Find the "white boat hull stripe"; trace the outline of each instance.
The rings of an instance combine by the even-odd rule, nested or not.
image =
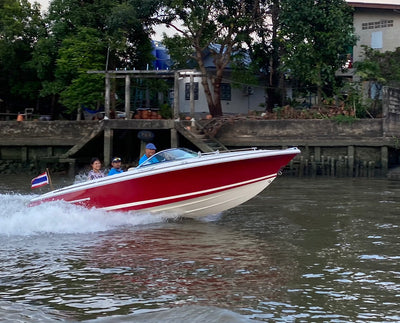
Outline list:
[[[276,177],[277,175],[276,173],[274,174],[265,176],[241,182],[223,186],[205,190],[199,191],[178,195],[165,197],[161,198],[142,201],[116,205],[111,206],[107,207],[103,207],[102,209],[107,210],[116,210],[135,206],[161,202],[178,199],[182,198],[189,197],[196,195],[209,194],[217,191],[229,189],[236,187],[242,186]]]

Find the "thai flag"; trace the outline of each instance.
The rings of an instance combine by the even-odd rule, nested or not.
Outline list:
[[[31,187],[32,189],[37,188],[43,186],[47,184],[49,184],[49,180],[47,174],[47,172],[44,173],[32,179],[31,183]]]

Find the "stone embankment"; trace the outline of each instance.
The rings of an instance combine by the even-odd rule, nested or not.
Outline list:
[[[204,122],[205,126],[222,143],[231,149],[249,147],[278,149],[293,146],[299,147],[302,152],[286,169],[288,173],[298,176],[384,176],[390,167],[395,166],[399,159],[398,142],[393,136],[384,136],[384,119],[358,120],[350,124],[342,124],[327,120],[249,120],[241,118],[227,118]],[[110,150],[109,156],[118,155],[123,156],[125,162],[134,164],[135,160],[140,154],[140,140],[136,138],[141,129],[151,130],[155,135],[154,141],[161,149],[176,145],[183,145],[196,150],[176,134],[176,121],[160,127],[159,123],[136,124],[139,120],[106,120],[101,122],[85,121],[76,122],[72,121],[24,122],[0,122],[3,126],[0,132],[0,173],[20,172],[21,167],[30,172],[47,167],[60,169],[65,168],[73,168],[72,174],[82,164],[87,164],[91,156],[99,156],[104,160],[106,155],[105,150]],[[110,144],[106,146],[107,138]]]

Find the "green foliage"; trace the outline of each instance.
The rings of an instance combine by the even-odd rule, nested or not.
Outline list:
[[[387,51],[383,53],[363,45],[364,51],[364,59],[355,63],[354,65],[357,75],[359,75],[362,81],[369,81],[371,85],[373,83],[377,89],[384,85],[398,87],[400,84],[400,48],[398,48],[394,51]],[[365,100],[364,104],[369,106],[365,108],[361,117],[374,117],[380,115],[382,110],[382,102],[377,92],[377,97]]]
[[[61,99],[58,101],[64,105],[68,112],[72,112],[81,106],[91,107],[98,106],[100,102],[105,102],[101,95],[104,91],[104,76],[87,75],[87,70],[100,70],[120,68],[136,69],[144,69],[153,58],[151,54],[150,29],[146,27],[152,22],[151,17],[158,8],[159,0],[145,1],[132,0],[122,3],[109,0],[91,1],[69,0],[52,0],[46,18],[46,22],[49,27],[48,32],[40,38],[35,48],[33,59],[38,75],[42,81],[42,89],[39,94],[44,97],[49,96]]]
[[[28,0],[2,0],[0,11],[0,97],[7,107],[19,104],[26,107],[31,102],[35,105],[39,98],[46,99],[53,105],[51,110],[56,111],[55,107],[60,101],[70,112],[82,105],[89,106],[98,105],[104,90],[104,81],[102,77],[85,74],[89,70],[104,70],[108,61],[108,69],[122,68],[143,69],[152,61],[150,36],[154,13],[158,10],[161,0],[131,0],[124,2],[109,0],[90,1],[70,0],[52,0],[49,9],[42,17],[38,5],[31,5]]]
[[[337,123],[344,124],[353,124],[355,122],[356,118],[354,116],[339,114],[334,116],[330,119]]]
[[[44,27],[41,21],[39,6],[35,5],[32,6],[27,0],[15,1],[17,0],[3,0],[0,9],[0,98],[11,105],[25,105],[21,102],[25,100],[28,104],[32,104],[37,96],[40,85],[38,81],[34,67],[30,63],[32,52],[32,48],[35,44],[41,32]]]
[[[173,115],[172,108],[169,104],[165,103],[161,105],[160,104],[160,108],[159,112],[162,117],[162,118],[167,119],[171,119]]]
[[[245,63],[247,60],[246,54],[239,52],[233,55],[232,58],[231,68],[232,70],[232,82],[233,80],[232,86],[236,88],[241,88],[244,86],[257,86],[259,85],[258,81],[258,77],[259,71],[257,64],[251,64],[247,66]]]
[[[347,111],[352,111],[351,115],[354,117],[359,118],[365,117],[366,106],[364,106],[362,92],[360,83],[356,82],[346,82],[344,86],[340,88],[340,92],[335,95],[335,99],[341,103],[343,103],[344,107]]]
[[[102,93],[104,89],[103,86],[102,77],[98,75],[89,75],[85,73],[81,73],[78,77],[73,79],[70,85],[61,93],[60,98],[61,102],[66,106],[67,112],[71,113],[81,106],[92,109],[97,109],[99,102],[103,101]]]
[[[400,139],[398,137],[394,136],[392,136],[392,137],[394,144],[395,149],[400,149]]]
[[[106,20],[107,23],[105,27],[107,38],[107,44],[110,49],[111,57],[110,68],[145,69],[147,64],[154,58],[151,55],[152,46],[150,40],[150,30],[146,25],[151,23],[150,18],[158,8],[159,1],[139,1],[135,0],[115,5],[112,9],[110,14],[107,15]]]
[[[164,34],[163,43],[168,49],[169,55],[173,58],[173,62],[172,69],[182,69],[190,67],[194,68],[198,67],[197,63],[193,58],[193,48],[190,39],[176,35],[168,37]]]
[[[299,0],[276,0],[266,1],[244,0],[202,0],[129,0],[124,2],[109,0],[88,1],[74,0],[52,0],[48,12],[42,17],[38,7],[25,0],[2,0],[0,11],[0,97],[9,106],[26,106],[37,102],[40,97],[71,112],[81,106],[96,107],[103,101],[104,83],[102,76],[87,74],[87,70],[104,70],[107,62],[107,68],[145,69],[152,60],[150,38],[152,25],[161,21],[180,31],[180,35],[164,39],[177,68],[197,68],[204,73],[203,86],[214,85],[206,93],[211,114],[215,115],[222,114],[219,97],[219,88],[225,68],[230,65],[236,86],[256,84],[258,72],[264,73],[269,98],[273,96],[280,80],[276,75],[279,70],[309,88],[329,89],[334,94],[336,87],[334,74],[344,61],[347,48],[354,44],[355,38],[352,32],[352,20],[350,8],[344,0],[303,0],[299,6]],[[362,79],[392,85],[400,82],[400,49],[383,54],[366,48],[366,60],[355,65]],[[358,93],[359,89],[346,90],[343,99],[347,108],[355,109],[357,117],[369,116],[369,111]],[[204,63],[211,59],[216,67],[214,74],[207,78]],[[146,85],[153,89],[165,91],[165,82],[149,81]],[[250,49],[251,65],[245,64],[244,49]],[[177,19],[184,23],[176,26]]]
[[[172,0],[167,2],[160,22],[164,23],[178,31],[179,35],[172,37],[164,37],[163,41],[177,67],[181,67],[195,61],[202,75],[202,83],[205,93],[210,113],[215,116],[223,115],[220,99],[220,86],[224,70],[232,60],[232,56],[240,51],[254,29],[259,2],[248,0],[229,0],[225,1],[205,0],[200,1],[194,0]],[[205,63],[208,58],[212,59],[216,70],[208,80],[207,73],[211,73],[206,68]],[[213,88],[208,84],[211,80]],[[181,24],[176,24],[177,20]]]
[[[358,75],[364,80],[375,81],[381,84],[391,84],[398,85],[400,82],[400,48],[397,47],[395,51],[387,51],[383,53],[363,45],[365,59],[361,61],[356,62],[354,66]]]
[[[102,94],[104,90],[104,84],[101,76],[87,74],[87,70],[97,70],[101,69],[104,63],[104,59],[103,54],[104,46],[102,41],[100,32],[91,28],[82,27],[78,29],[77,35],[66,38],[62,43],[57,61],[56,78],[64,84],[64,88],[60,95],[61,101],[67,108],[71,112],[81,105],[88,107],[95,108],[97,104],[102,98]]]
[[[319,95],[322,99],[322,91],[325,86],[327,88],[335,86],[335,72],[343,66],[346,58],[347,49],[355,44],[356,38],[353,33],[351,9],[344,0],[306,0],[302,1],[300,6],[297,0],[282,0],[282,13],[280,17],[282,38],[285,50],[285,52],[282,58],[284,70],[290,70],[291,75],[301,83],[313,85],[318,88]]]

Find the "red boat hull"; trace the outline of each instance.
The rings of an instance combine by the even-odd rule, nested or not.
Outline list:
[[[289,163],[291,159],[299,153],[298,149],[282,150],[283,153],[266,154],[249,152],[243,152],[237,156],[220,153],[198,162],[183,162],[179,165],[173,164],[162,167],[154,166],[127,172],[96,181],[77,184],[68,188],[51,192],[31,201],[31,206],[50,201],[63,200],[90,208],[94,207],[108,210],[157,212],[169,216],[183,216],[194,217],[212,214],[242,203],[257,194],[270,184],[282,167]]]

